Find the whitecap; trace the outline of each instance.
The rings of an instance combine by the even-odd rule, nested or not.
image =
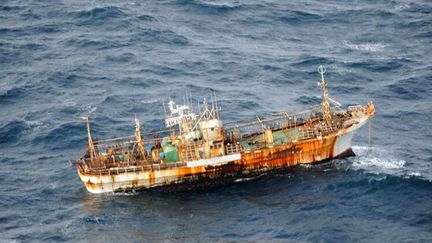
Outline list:
[[[149,99],[145,100],[140,100],[141,103],[146,104],[152,104],[157,103],[161,101],[160,99]]]
[[[122,191],[109,193],[106,195],[117,196],[134,196],[140,194],[140,192],[138,191],[132,190],[130,191]]]
[[[406,162],[405,160],[394,159],[384,158],[380,158],[369,156],[365,156],[367,157],[361,157],[353,162],[353,166],[359,168],[371,168],[375,167],[383,169],[398,169],[403,168]]]
[[[38,127],[43,125],[43,122],[41,121],[26,121],[27,127],[29,128],[33,128]]]
[[[314,166],[311,164],[301,164],[298,166],[305,168],[311,168]]]
[[[219,8],[236,8],[241,6],[242,4],[236,1],[232,2],[228,2],[226,1],[222,2],[210,1],[198,1],[196,2],[204,6]]]
[[[360,43],[361,44],[349,43],[348,41],[344,41],[345,46],[349,49],[361,51],[372,52],[381,52],[385,49],[384,48],[388,46],[389,45],[379,42],[375,42],[377,43],[372,42]]]
[[[89,114],[94,113],[92,112],[96,111],[97,107],[96,106],[88,105],[89,106],[81,107],[81,109],[79,110],[87,112]]]
[[[422,174],[419,172],[409,172],[408,175],[410,177],[421,177]]]
[[[50,125],[48,124],[50,123],[36,120],[31,120],[29,121],[25,121],[27,127],[23,133],[26,134],[41,130],[42,129],[46,128]]]
[[[403,175],[406,170],[405,165],[406,165],[406,161],[402,159],[398,158],[393,154],[387,150],[379,148],[374,148],[372,150],[368,147],[353,146],[353,149],[357,156],[353,158],[353,161],[351,165],[351,169],[358,170],[363,170],[368,173],[377,174],[399,175]]]
[[[241,182],[253,180],[265,175],[265,173],[254,177],[250,177],[240,178],[235,179],[234,183],[235,182]]]
[[[399,11],[407,9],[411,8],[410,7],[410,5],[405,3],[405,4],[396,5],[395,8],[395,10]]]

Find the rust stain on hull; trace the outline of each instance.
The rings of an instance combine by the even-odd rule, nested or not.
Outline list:
[[[350,147],[340,154],[334,155],[333,153],[337,135],[331,135],[320,139],[314,139],[293,144],[281,145],[248,152],[241,153],[241,159],[226,164],[214,166],[182,167],[156,171],[157,170],[146,171],[128,172],[115,175],[96,175],[90,176],[93,182],[88,181],[84,183],[88,190],[92,192],[121,191],[151,189],[166,191],[193,189],[219,185],[228,183],[240,178],[260,175],[273,170],[278,170],[305,163],[319,163],[333,158],[354,155]],[[118,183],[122,180],[120,177],[125,175],[129,178],[135,178]],[[79,170],[79,173],[84,182],[86,176],[83,172]]]

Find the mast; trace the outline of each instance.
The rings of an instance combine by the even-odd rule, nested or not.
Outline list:
[[[324,78],[324,74],[326,71],[326,70],[321,64],[318,68],[318,72],[320,73],[321,77],[319,84],[322,88],[322,101],[321,103],[323,111],[323,118],[326,123],[330,126],[331,122],[331,113],[330,106],[328,100],[328,93],[326,85],[326,82]]]
[[[213,120],[216,116],[215,109],[215,100],[213,96],[213,91],[210,91],[211,102],[212,104],[211,103],[212,108],[211,113]]]
[[[139,121],[137,117],[135,115],[135,140],[138,146],[140,152],[142,156],[142,158],[145,158],[145,149],[143,145],[144,143],[141,134],[141,126]]]
[[[217,101],[216,93],[213,89],[215,103],[216,109],[216,115],[218,120],[220,120],[219,111],[219,109]]]
[[[138,147],[143,158],[145,158],[145,155],[144,142],[141,136],[141,125],[138,119],[135,114],[135,140],[138,145]]]
[[[88,140],[89,153],[90,155],[92,165],[95,157],[96,159],[97,157],[97,155],[96,155],[94,146],[91,135],[90,129],[90,125],[89,116],[81,116],[80,119],[86,121],[87,132]]]
[[[208,103],[206,99],[204,99],[203,106],[203,113],[205,114],[205,118],[208,119],[210,115],[207,113],[210,113],[208,106]]]

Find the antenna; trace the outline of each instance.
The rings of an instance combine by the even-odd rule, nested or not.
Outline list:
[[[201,116],[202,111],[201,113],[201,108],[200,103],[197,99],[197,104],[199,113]]]
[[[190,102],[190,98],[188,90],[187,89],[185,90],[186,94],[186,104],[185,105],[189,107],[189,110],[191,110]]]
[[[210,92],[212,107],[211,114],[212,112],[213,119],[216,115],[215,110],[215,103],[213,95],[213,90],[210,91]]]
[[[167,115],[166,109],[164,101],[164,99],[162,99],[163,108],[165,116]]]
[[[187,105],[189,108],[190,111],[191,109],[190,102],[190,98],[188,90],[186,88],[186,93]]]
[[[186,88],[186,103],[189,108],[190,108],[190,100],[189,93]]]
[[[190,107],[192,114],[194,110],[193,107],[193,102],[191,90],[189,90],[190,103]]]
[[[207,120],[211,114],[209,114],[210,112],[208,107],[208,103],[206,99],[207,98],[204,98],[203,107],[203,115],[204,113]]]
[[[217,99],[215,90],[213,90],[215,102],[216,110],[216,114],[218,120],[219,118],[219,108],[217,103]]]

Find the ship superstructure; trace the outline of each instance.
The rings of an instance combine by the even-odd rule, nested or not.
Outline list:
[[[223,126],[216,97],[213,93],[209,102],[204,100],[202,108],[195,115],[190,97],[186,99],[185,104],[179,105],[170,99],[164,108],[166,113],[165,122],[166,130],[142,134],[140,121],[135,117],[135,136],[93,141],[90,131],[90,122],[88,117],[81,117],[87,122],[88,149],[82,158],[77,161],[78,174],[89,192],[98,193],[144,189],[179,190],[230,182],[239,178],[256,176],[272,170],[277,170],[300,164],[321,162],[329,159],[353,155],[351,148],[352,137],[355,131],[375,115],[375,108],[372,100],[365,106],[352,106],[342,109],[341,104],[328,96],[327,87],[324,77],[325,70],[321,65],[318,70],[321,76],[319,83],[322,89],[322,100],[320,104],[295,114],[282,112],[266,119],[257,117],[256,121],[241,124],[233,123]]]

